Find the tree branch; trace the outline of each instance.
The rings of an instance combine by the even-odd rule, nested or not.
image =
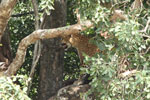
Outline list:
[[[35,28],[36,30],[39,29],[39,21],[38,8],[36,0],[32,0],[33,10],[34,8],[35,20]]]
[[[10,65],[8,69],[4,74],[4,72],[0,74],[2,74],[8,76],[14,75],[24,62],[26,54],[27,47],[31,44],[35,43],[37,40],[44,39],[59,37],[65,36],[66,35],[77,34],[81,32],[82,31],[87,30],[85,29],[89,28],[93,26],[93,23],[90,21],[85,21],[82,23],[73,25],[59,28],[49,29],[37,30],[32,33],[23,39],[21,41],[19,44],[18,50],[17,51],[16,56],[12,63]]]
[[[35,71],[35,69],[39,60],[41,53],[41,48],[42,50],[41,45],[41,41],[39,40],[35,43],[34,48],[34,52],[32,64],[30,74],[29,76],[31,79],[28,84],[28,87],[27,94],[29,94],[32,83],[33,76]],[[36,0],[32,0],[33,10],[34,8],[35,20],[35,30],[38,30],[40,28],[39,25],[39,19],[38,6]]]

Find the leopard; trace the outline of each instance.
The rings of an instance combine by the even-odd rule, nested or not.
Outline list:
[[[90,42],[91,37],[86,36],[79,33],[75,33],[77,34],[73,34],[66,36],[65,35],[62,39],[62,43],[66,43],[67,45],[67,46],[76,48],[77,50],[81,65],[83,64],[84,56],[83,57],[84,54],[90,57],[93,57],[95,54],[100,52],[100,49],[94,44]]]

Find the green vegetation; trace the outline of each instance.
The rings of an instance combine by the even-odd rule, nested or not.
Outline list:
[[[148,37],[150,33],[148,28],[145,32],[141,32],[141,30],[145,29],[146,24],[150,20],[149,17],[150,14],[148,8],[146,8],[146,4],[144,1],[145,8],[138,8],[133,10],[131,7],[131,1],[127,1],[124,5],[122,1],[121,0],[118,4],[120,3],[117,8],[121,9],[123,11],[127,18],[127,20],[123,21],[118,20],[117,22],[113,23],[109,20],[111,10],[104,7],[100,7],[98,4],[99,0],[89,1],[91,0],[82,0],[82,4],[80,8],[81,13],[85,15],[86,17],[84,18],[88,18],[93,19],[96,25],[97,29],[97,35],[99,31],[99,30],[105,32],[107,31],[110,38],[106,39],[103,38],[98,36],[96,37],[95,42],[100,49],[104,52],[104,54],[100,54],[99,56],[91,58],[87,57],[86,61],[84,62],[90,62],[90,68],[83,68],[83,72],[90,74],[92,81],[90,84],[92,87],[89,92],[89,94],[93,92],[96,96],[98,100],[149,100],[150,96],[149,91],[149,86],[150,78],[149,74],[150,68],[149,69],[150,61],[149,48],[150,38]],[[129,72],[125,77],[121,76],[119,76],[126,73]],[[135,71],[136,69],[136,73],[131,73]],[[87,8],[83,10],[84,9],[86,5]]]
[[[16,76],[14,77],[10,77],[12,78],[6,77],[1,77],[0,80],[0,100],[31,100],[27,95],[26,93],[27,89],[27,77],[23,76]],[[18,84],[17,86],[17,82],[18,82],[22,83],[20,85]],[[13,83],[15,82],[16,84]]]
[[[85,74],[89,74],[92,81],[90,82],[91,88],[84,96],[86,97],[91,94],[95,94],[96,100],[149,100],[150,98],[150,41],[150,30],[149,26],[150,16],[150,8],[148,0],[143,0],[143,6],[135,8],[134,10],[133,5],[134,0],[114,0],[111,7],[106,7],[102,4],[109,3],[113,0],[69,0],[67,2],[67,25],[73,24],[77,22],[74,13],[75,9],[78,8],[80,13],[83,20],[88,19],[94,23],[94,27],[83,32],[80,34],[89,35],[94,34],[94,36],[90,42],[95,44],[100,48],[101,52],[93,57],[89,57],[85,55],[84,63],[88,65],[88,67],[81,67],[80,64],[79,59],[77,55],[77,51],[73,48],[69,48],[65,53],[64,68],[64,80],[75,79],[79,77],[80,73]],[[0,100],[30,100],[26,95],[27,84],[28,78],[30,72],[33,54],[33,44],[28,49],[25,63],[23,65],[17,74],[26,76],[26,78],[17,76],[12,78],[0,78]],[[27,15],[16,17],[12,17],[9,22],[9,27],[11,35],[11,42],[13,54],[14,57],[20,40],[34,31],[34,14],[27,14]],[[25,0],[21,0],[16,6],[14,12],[15,14],[24,13],[32,11],[31,1]],[[29,96],[32,98],[37,95],[38,82],[39,78],[39,63],[33,79],[33,84]],[[114,11],[114,9],[118,9],[124,12],[123,14],[126,18],[126,20],[117,19],[113,22],[111,19],[112,14]],[[53,9],[51,0],[39,0],[40,10],[49,8],[45,11],[48,13],[49,9]],[[101,36],[101,32],[107,32],[108,38]],[[15,81],[19,79],[18,78],[23,80],[17,82],[22,85],[16,85]]]

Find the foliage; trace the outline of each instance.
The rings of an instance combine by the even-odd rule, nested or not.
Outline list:
[[[125,15],[130,14],[127,16],[127,20],[124,21],[118,20],[114,23],[109,20],[111,15],[111,9],[106,8],[99,5],[100,4],[99,0],[89,1],[91,0],[81,0],[80,4],[80,10],[82,15],[85,15],[82,17],[92,19],[95,24],[96,29],[97,27],[95,39],[91,40],[94,43],[99,47],[101,51],[99,55],[91,58],[87,57],[86,58],[85,63],[89,65],[91,67],[87,68],[82,68],[82,69],[85,73],[90,74],[92,81],[90,84],[91,86],[91,90],[87,93],[91,94],[91,93],[95,94],[96,98],[99,100],[149,100],[150,96],[149,92],[146,90],[149,90],[149,78],[150,80],[149,73],[150,70],[149,65],[150,65],[149,58],[150,57],[149,50],[149,39],[150,41],[149,34],[149,29],[147,29],[145,33],[140,31],[146,28],[145,27],[149,19],[150,14],[148,10],[150,8],[140,9],[139,13],[139,9],[133,10],[130,6],[132,5],[124,5],[125,10],[120,7],[116,9],[122,9],[127,14]],[[137,71],[133,75],[124,77],[120,77],[121,74],[127,71],[132,71],[133,69]],[[109,37],[110,38],[105,38],[101,36],[100,35],[101,32],[107,32]],[[128,0],[129,4],[133,3],[129,1]]]
[[[76,23],[76,18],[73,13],[77,7],[80,13],[83,20],[90,19],[95,24],[94,28],[89,29],[82,33],[85,35],[94,34],[94,36],[90,42],[96,44],[100,48],[101,52],[94,57],[90,58],[86,56],[85,63],[86,64],[91,66],[88,68],[82,68],[83,73],[89,74],[92,81],[90,84],[91,88],[88,92],[88,94],[94,94],[97,100],[149,100],[150,98],[149,89],[150,85],[150,79],[149,75],[150,67],[149,69],[150,63],[149,45],[150,41],[150,29],[144,30],[149,20],[150,12],[150,7],[146,0],[143,1],[144,7],[139,9],[133,10],[132,7],[134,0],[81,0],[67,0],[67,25],[70,25]],[[21,39],[29,34],[34,31],[34,18],[32,14],[18,17],[13,17],[9,22],[9,26],[11,34],[11,40],[13,53],[15,54],[18,45]],[[65,65],[64,80],[75,78],[77,78],[79,74],[79,59],[77,55],[75,50],[71,48],[65,54]],[[9,95],[11,93],[17,93],[19,87],[19,93],[25,94],[24,89],[22,92],[18,85],[14,85],[12,80],[9,78],[2,78],[0,81],[1,83],[7,82],[4,84],[0,84],[0,90]],[[27,76],[29,75],[30,71],[31,62],[33,54],[33,46],[30,46],[27,52],[26,61],[23,66],[18,72],[18,74],[24,74]],[[16,5],[14,12],[16,14],[20,13],[24,13],[32,11],[31,1],[27,0],[22,0]],[[110,20],[112,13],[114,9],[119,9],[123,11],[127,18],[128,19],[124,21],[118,19],[115,23]],[[46,9],[46,12],[49,13],[49,9],[53,9],[53,0],[38,0],[40,6],[39,9]],[[39,69],[37,69],[37,73],[35,75],[32,89],[30,94],[31,98],[35,96],[37,92],[38,82],[38,73]],[[133,69],[137,71],[133,75],[125,77],[120,77],[120,73],[121,74],[127,71],[132,71]],[[110,38],[105,38],[100,35],[101,32],[107,32],[109,37]],[[112,3],[113,7],[105,7],[104,3],[108,3]],[[25,84],[21,84],[21,88],[25,89]],[[3,90],[4,87],[8,89]],[[5,95],[0,95],[1,97]],[[8,86],[9,88],[5,87]]]
[[[54,4],[54,0],[41,0],[40,5],[39,3],[40,9],[46,10],[44,11],[49,15],[50,14],[50,10],[54,10],[53,6]]]
[[[17,76],[13,77],[9,78],[11,77],[0,77],[0,100],[31,100],[26,94],[27,86],[26,88],[27,84],[26,85],[27,81],[27,77],[21,76]],[[18,85],[14,83],[16,80],[20,81],[24,87],[21,88],[20,85]]]
[[[76,23],[77,22],[76,17],[74,13],[75,7],[76,9],[76,0],[68,0],[67,3],[67,25],[71,25]]]
[[[73,48],[69,48],[66,52],[65,50],[64,61],[64,72],[65,70],[64,75],[64,80],[73,79],[75,79],[79,77],[79,73],[80,71],[79,66],[80,68],[80,62],[79,58],[77,54],[77,51]]]

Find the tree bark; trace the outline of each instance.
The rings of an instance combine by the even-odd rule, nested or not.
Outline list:
[[[0,0],[0,71],[2,71],[6,70],[12,60],[11,53],[10,44],[10,40],[9,40],[10,38],[8,32],[7,30],[6,32],[5,30],[9,19],[13,10],[14,7],[17,1],[18,0]],[[5,31],[5,35],[4,32],[4,30]]]
[[[64,51],[61,47],[60,37],[58,38],[44,40],[42,41],[43,49],[41,55],[42,55],[40,61],[40,82],[38,96],[38,100],[48,100],[48,98],[56,94],[57,91],[62,87],[63,75],[63,68],[64,64],[63,63]],[[54,28],[61,27],[66,25],[66,5],[64,0],[55,0],[54,6],[55,10],[51,12],[51,15],[49,16],[47,15],[45,20],[46,20],[44,24],[44,28],[46,29],[50,28]]]
[[[8,21],[10,17],[14,7],[17,1],[18,0],[2,0],[0,4],[0,40],[1,42],[1,38],[4,32],[7,25]]]

